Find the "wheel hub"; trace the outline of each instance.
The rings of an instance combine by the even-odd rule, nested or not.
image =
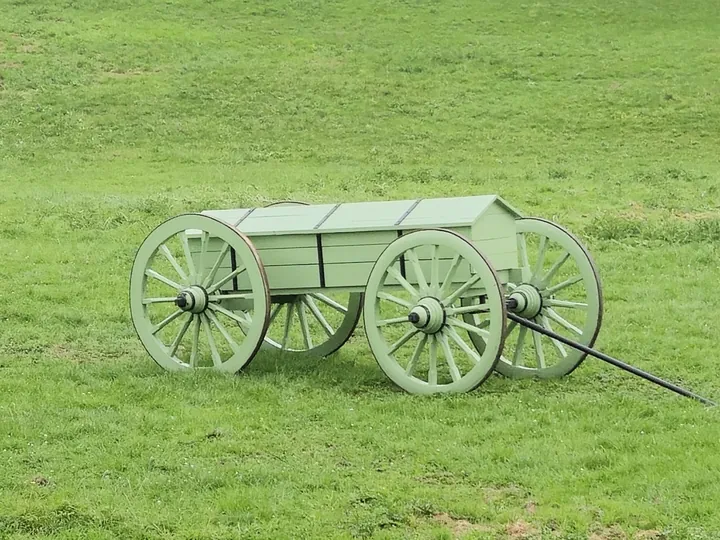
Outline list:
[[[514,289],[508,298],[514,301],[514,306],[511,310],[518,315],[525,318],[531,319],[537,316],[541,311],[543,307],[543,302],[541,294],[537,288],[529,284],[523,284]]]
[[[408,315],[408,321],[421,331],[428,334],[434,334],[441,330],[445,323],[446,319],[446,313],[440,301],[434,298],[427,297],[420,300],[412,309]]]
[[[179,308],[186,312],[190,312],[194,314],[199,314],[205,311],[208,305],[208,295],[204,288],[197,286],[192,286],[181,291],[176,298],[174,303]]]

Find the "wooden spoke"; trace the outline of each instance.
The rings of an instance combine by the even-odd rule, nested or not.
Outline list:
[[[253,293],[241,293],[237,294],[228,294],[212,295],[208,295],[208,300],[211,302],[219,302],[225,300],[231,300],[240,299],[249,300],[253,299],[254,295]]]
[[[215,304],[209,304],[208,308],[213,311],[221,313],[239,324],[243,330],[247,331],[252,323],[252,319],[246,316],[244,317],[226,309],[219,305]]]
[[[405,371],[406,375],[411,376],[414,370],[418,360],[424,347],[427,342],[428,338],[428,334],[423,334],[421,338],[418,342],[411,358],[406,367]]]
[[[452,379],[455,382],[459,381],[461,377],[459,370],[456,364],[446,336],[441,333],[436,334],[437,338],[441,345],[447,364],[449,368]]]
[[[237,354],[239,350],[239,346],[231,336],[225,327],[213,311],[205,311],[208,318],[216,327],[226,341],[230,346],[234,353]]]
[[[458,252],[454,257],[446,275],[440,288],[439,295],[441,298],[447,294],[447,290],[451,285],[453,281],[455,274],[459,267],[461,260],[461,256]]]
[[[227,254],[230,248],[230,244],[226,243],[220,252],[213,265],[208,273],[204,278],[202,286],[207,289],[212,281],[215,279],[216,274]]]
[[[543,283],[549,283],[563,264],[570,258],[570,253],[564,252],[562,256],[555,262],[548,272],[544,275],[540,281]]]
[[[388,354],[392,355],[402,346],[408,341],[415,335],[420,331],[414,327],[406,332],[401,338],[392,345],[388,351]]]
[[[413,269],[414,270],[420,291],[422,295],[428,294],[428,284],[421,267],[417,255],[413,249],[409,249],[406,253]]]
[[[437,338],[434,334],[431,339],[429,350],[430,354],[428,372],[428,383],[433,386],[437,385]]]
[[[298,302],[296,307],[304,340],[306,348],[309,349],[313,347],[312,340],[308,323],[306,316],[305,308],[305,304],[302,302]]]
[[[169,355],[174,357],[180,344],[189,327],[192,322],[194,317],[192,314],[188,314],[189,316],[181,328],[179,332],[173,341],[169,350]]]
[[[550,298],[543,300],[544,306],[556,307],[560,307],[573,309],[586,310],[588,309],[588,304],[586,303],[567,301]]]
[[[200,316],[209,346],[211,351],[211,355],[213,360],[213,365],[219,368],[222,363],[222,359],[220,356],[214,337],[213,337],[209,322],[209,319],[203,312]]]
[[[189,244],[186,233],[183,231],[178,234],[182,247],[188,269],[190,279],[195,283],[199,280],[192,256],[190,251]],[[205,235],[208,233],[204,232],[202,233]]]
[[[273,310],[272,311],[269,318],[269,323],[272,323],[277,317],[284,306],[284,304],[277,304]]]
[[[387,273],[397,280],[404,289],[411,294],[414,300],[415,299],[419,298],[420,294],[418,292],[401,274],[393,265],[387,268]]]
[[[412,303],[397,297],[385,292],[378,292],[377,297],[391,302],[398,305],[411,309],[414,307]]]
[[[397,324],[408,323],[408,317],[406,316],[402,316],[404,317],[399,317],[390,319],[380,320],[376,322],[376,325],[379,326],[393,325]]]
[[[166,277],[151,269],[146,269],[145,274],[149,277],[151,277],[179,291],[183,288],[183,287],[174,281]]]
[[[546,253],[548,237],[542,236],[540,240],[540,245],[538,253],[538,257],[533,272],[533,278],[535,278],[542,270]]]
[[[345,314],[348,311],[347,308],[323,294],[319,293],[311,293],[310,297],[311,296],[340,312]]]
[[[516,366],[519,365],[524,365],[524,361],[522,359],[522,351],[524,344],[525,337],[528,330],[527,327],[523,326],[520,329],[518,338],[512,360],[512,364]]]
[[[173,267],[183,282],[188,283],[188,277],[185,272],[167,247],[166,244],[162,244],[159,248],[160,251],[170,263]]]
[[[515,321],[511,321],[508,325],[506,329],[506,335],[510,335],[511,332],[517,327],[518,323]]]
[[[490,313],[490,307],[486,305],[480,304],[467,306],[457,307],[450,307],[446,309],[447,315],[476,314],[485,313]]]
[[[545,308],[542,313],[546,315],[551,319],[563,326],[565,328],[579,335],[583,334],[582,330],[578,328],[568,321],[562,317],[556,312],[551,308]]]
[[[563,344],[557,340],[553,338],[549,338],[557,350],[561,358],[567,358],[568,354]],[[541,315],[541,323],[543,327],[553,333],[553,329],[548,319],[545,315]]]
[[[211,294],[222,287],[223,285],[238,275],[246,271],[246,268],[242,267],[241,268],[237,268],[226,276],[207,289],[208,294]]]
[[[583,279],[581,275],[576,275],[556,285],[545,290],[545,295],[551,295],[572,285],[579,282]]]
[[[285,322],[283,338],[281,344],[281,348],[283,349],[287,348],[287,344],[289,337],[292,321],[293,312],[295,308],[295,304],[293,303],[288,304],[286,317]]]
[[[200,282],[205,276],[207,257],[207,249],[209,242],[209,235],[207,231],[203,231],[201,237],[200,267],[195,281]]]
[[[538,368],[542,369],[546,367],[545,362],[544,354],[541,339],[541,335],[536,332],[532,332],[532,335],[535,348],[536,358]]]
[[[446,332],[449,337],[472,359],[475,364],[479,363],[481,359],[480,355],[469,346],[458,334],[453,327],[446,327]]]
[[[530,269],[530,264],[528,256],[526,239],[524,235],[520,234],[518,237],[518,250],[520,258],[520,263],[523,268]]]
[[[431,281],[430,286],[433,291],[439,291],[439,259],[437,255],[438,249],[437,245],[433,244],[431,248]]]
[[[162,321],[156,325],[152,327],[151,333],[154,335],[158,333],[162,329],[185,312],[179,309],[167,317]]]
[[[312,298],[306,295],[301,296],[301,300],[309,309],[312,314],[329,337],[334,334],[334,330],[320,311],[318,307]]]
[[[195,322],[193,332],[192,348],[191,353],[190,360],[190,364],[193,368],[197,366],[197,358],[199,346],[199,338],[201,321],[199,315],[194,315],[193,318]]]
[[[160,303],[171,303],[175,302],[176,298],[177,297],[159,297],[157,298],[147,298],[143,300],[143,304],[147,305],[151,304]]]
[[[469,324],[459,319],[453,318],[448,318],[447,321],[450,325],[456,326],[465,330],[468,332],[473,333],[485,338],[489,338],[491,333],[478,326]]]
[[[476,274],[467,281],[459,288],[452,294],[443,300],[442,303],[445,307],[446,306],[450,305],[469,289],[476,283],[480,280],[482,276],[480,274]]]

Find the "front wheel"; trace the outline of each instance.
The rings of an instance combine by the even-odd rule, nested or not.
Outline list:
[[[381,255],[372,269],[366,287],[364,307],[364,325],[370,347],[380,367],[393,382],[410,393],[427,394],[446,392],[467,392],[476,388],[491,374],[497,363],[504,341],[506,315],[500,282],[491,265],[469,241],[457,233],[445,230],[422,230],[402,236],[390,244]],[[480,306],[460,307],[462,297],[482,292],[487,300]],[[480,354],[462,337],[466,333],[484,340],[485,348]],[[461,318],[466,314],[474,315],[470,324]]]
[[[225,372],[237,372],[251,361],[263,342],[269,319],[270,296],[266,274],[258,255],[249,239],[236,229],[211,217],[198,214],[186,214],[171,218],[152,231],[138,249],[131,272],[130,285],[130,309],[133,324],[142,343],[155,362],[166,370],[209,368]],[[226,301],[243,301],[244,308],[241,312],[227,310],[222,304]]]
[[[517,314],[549,330],[592,348],[601,327],[603,302],[601,282],[594,262],[588,251],[577,238],[564,228],[550,221],[538,218],[517,219],[517,238],[522,276],[521,283],[507,283],[507,296],[520,300],[526,307]],[[512,321],[508,324],[505,350],[496,368],[501,374],[513,378],[558,378],[568,375],[581,364],[587,354]],[[485,342],[480,336],[471,334],[470,338],[479,351],[484,350]],[[478,298],[464,300],[466,306],[478,303]],[[472,323],[473,315],[466,315],[466,322]]]

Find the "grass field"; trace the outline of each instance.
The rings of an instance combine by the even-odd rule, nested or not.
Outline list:
[[[360,326],[351,342],[325,361],[261,353],[240,376],[165,373],[147,356],[130,323],[127,289],[134,252],[153,227],[178,212],[261,205],[280,199],[331,202],[498,193],[525,213],[558,221],[582,237],[600,268],[605,298],[604,320],[596,348],[716,400],[720,399],[717,342],[720,326],[720,13],[712,2],[624,1],[590,2],[320,1],[53,2],[0,0],[0,539],[419,538],[720,539],[720,417],[717,412],[591,358],[567,378],[554,381],[515,381],[493,376],[471,394],[428,398],[400,393],[375,363]]]

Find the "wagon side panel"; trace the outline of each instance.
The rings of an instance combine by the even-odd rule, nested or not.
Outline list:
[[[504,276],[518,267],[518,261],[516,217],[502,206],[495,204],[476,219],[471,228],[470,237],[473,243],[491,263],[495,270]]]
[[[249,236],[259,255],[265,269],[271,291],[287,289],[308,289],[320,287],[320,268],[317,243],[314,235],[299,235]],[[203,261],[201,239],[197,237],[190,236],[189,240],[190,250],[196,265],[203,264],[212,267],[221,255],[219,241],[211,238],[206,247]],[[238,268],[238,262],[231,249],[223,256],[215,279],[220,280]],[[250,291],[249,279],[244,273],[240,273],[237,277],[229,281],[222,287],[221,291]]]

